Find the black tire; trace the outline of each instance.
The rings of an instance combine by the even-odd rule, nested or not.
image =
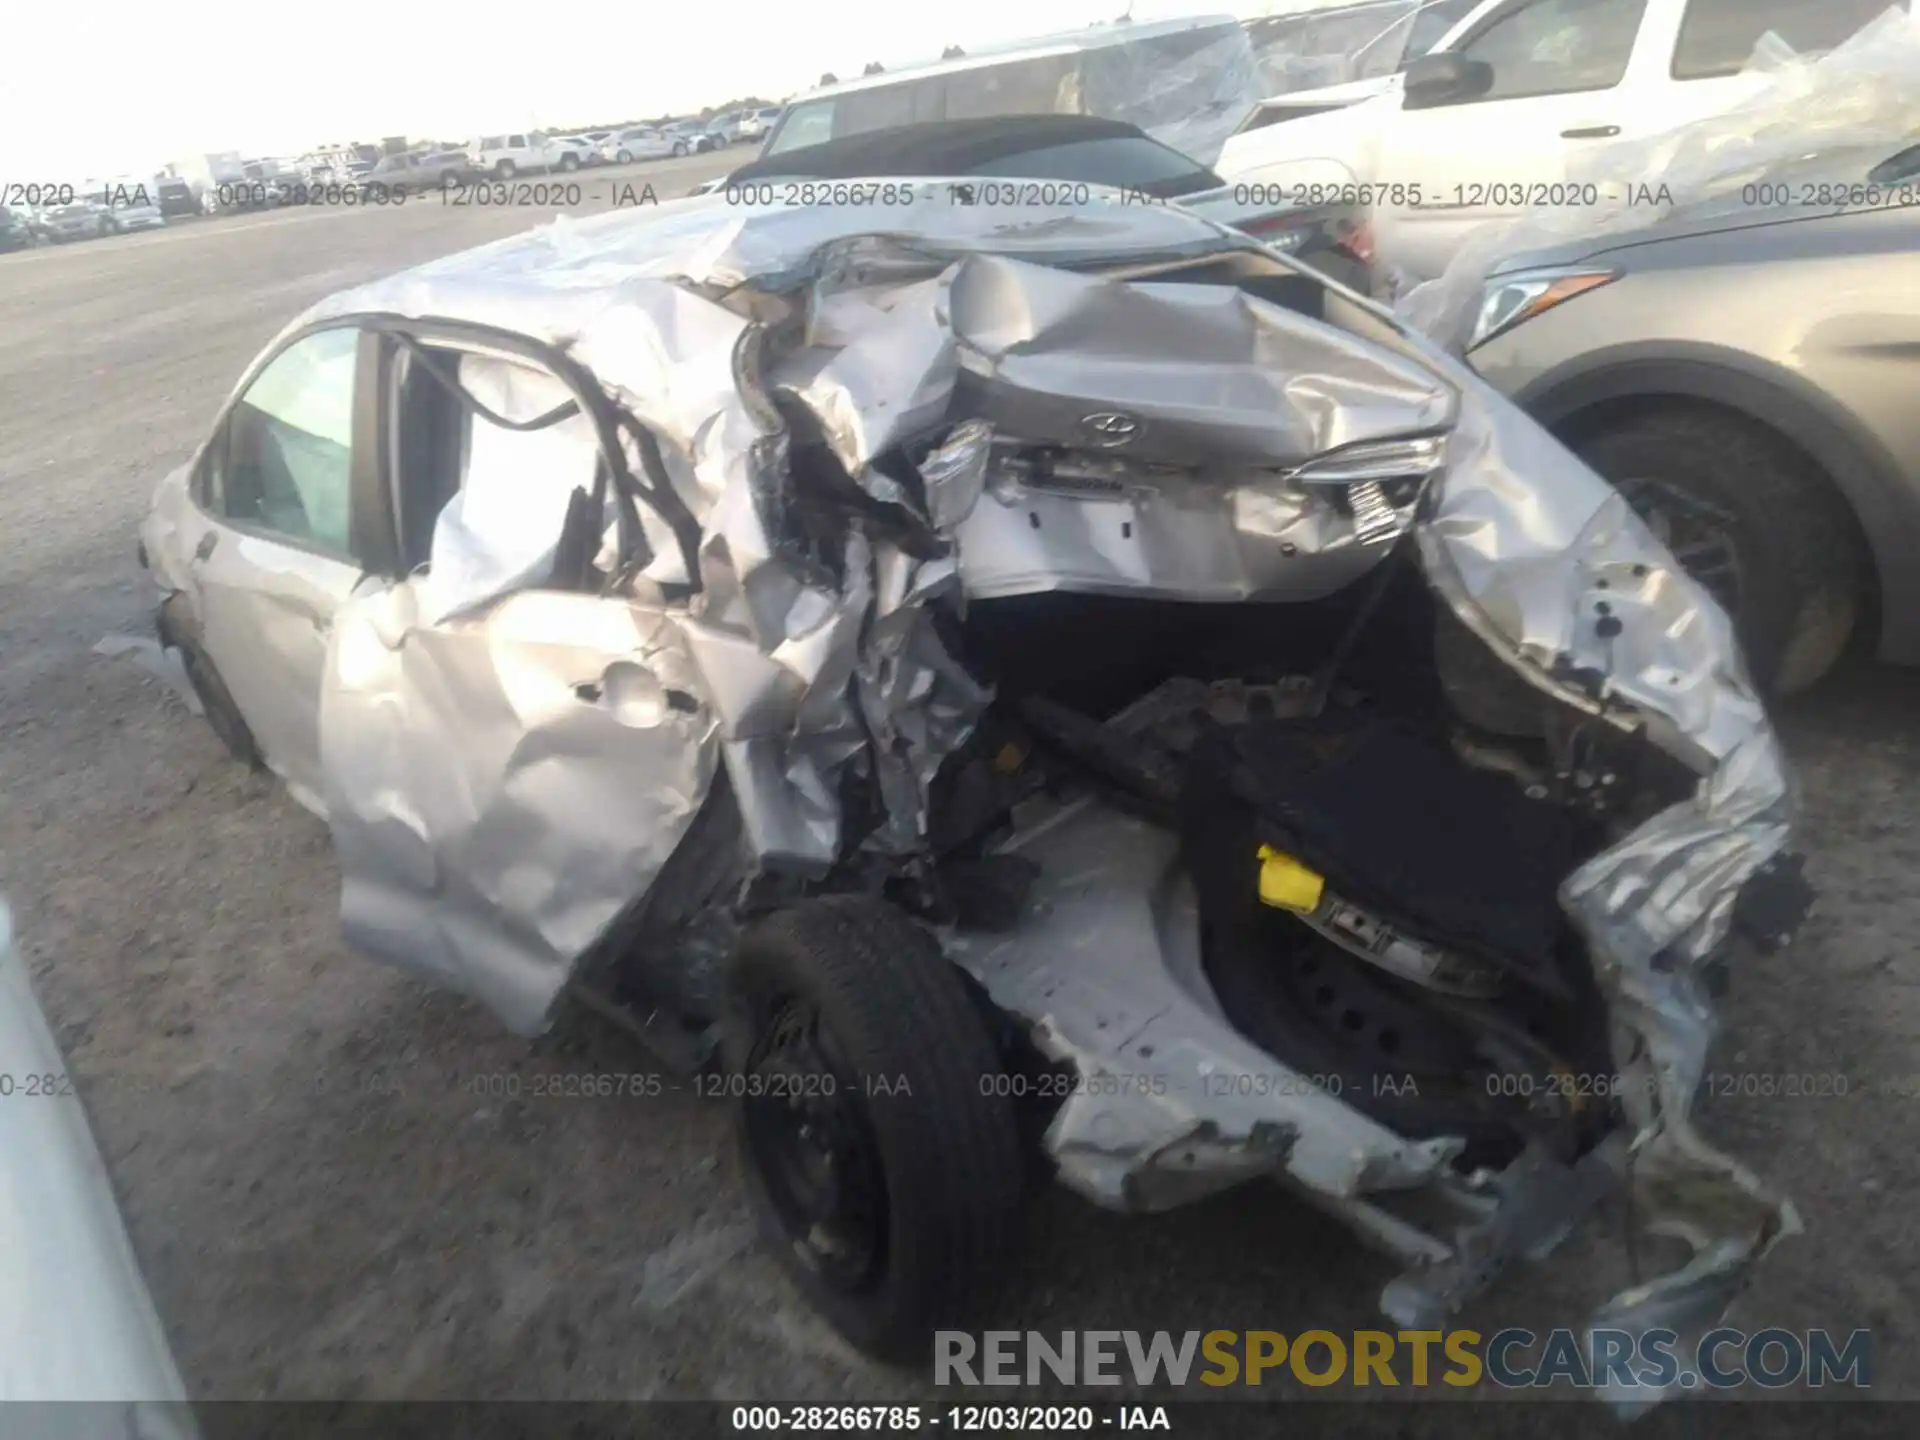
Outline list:
[[[157,628],[161,645],[178,649],[189,680],[202,705],[208,724],[233,759],[253,770],[264,769],[264,758],[251,732],[213,664],[200,647],[181,596],[169,597],[160,611]]]
[[[496,163],[492,172],[494,178],[501,181],[510,180],[518,172],[514,161],[502,159]]]
[[[785,1082],[785,1093],[741,1100],[736,1123],[749,1188],[762,1228],[800,1289],[829,1322],[856,1347],[881,1359],[924,1360],[935,1329],[964,1322],[1008,1265],[1025,1187],[1016,1107],[993,1083],[1003,1071],[984,1015],[962,977],[927,933],[885,903],[843,897],[808,901],[767,918],[743,936],[730,971],[725,1051],[729,1074],[754,1085],[760,1077],[834,1074],[834,1105],[793,1099],[795,1089],[818,1091],[825,1081]],[[797,1221],[791,1163],[782,1165],[778,1131],[807,1134],[811,1123],[833,1158],[812,1168],[839,1207],[831,1221]]]
[[[676,158],[685,157],[688,153],[688,145],[683,141],[676,141],[673,146],[672,155]]]
[[[1705,405],[1671,404],[1636,411],[1620,421],[1573,436],[1572,446],[1598,473],[1620,487],[1700,581],[1713,589],[1732,614],[1756,683],[1771,694],[1792,695],[1808,689],[1832,668],[1844,653],[1864,605],[1868,567],[1852,514],[1822,472],[1796,448],[1755,422]]]
[[[633,156],[629,149],[622,148],[617,152],[616,159],[617,163],[622,164],[628,164],[632,162]]]

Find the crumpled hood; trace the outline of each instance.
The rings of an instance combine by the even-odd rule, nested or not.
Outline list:
[[[1629,1076],[1642,1213],[1699,1241],[1695,1267],[1621,1298],[1609,1324],[1712,1320],[1758,1256],[1798,1224],[1789,1205],[1694,1133],[1687,1116],[1717,1020],[1705,971],[1724,956],[1736,896],[1786,845],[1790,806],[1785,766],[1724,614],[1602,480],[1461,365],[1415,338],[1381,345],[1222,285],[1124,281],[1073,272],[1096,256],[1106,268],[1259,248],[1175,207],[1104,204],[1076,212],[977,208],[927,181],[900,207],[742,210],[711,197],[547,227],[332,298],[298,322],[356,314],[440,317],[502,327],[549,342],[585,369],[657,441],[663,475],[699,526],[694,569],[657,511],[642,517],[650,550],[610,631],[634,635],[631,658],[586,686],[607,714],[583,724],[556,669],[516,685],[512,665],[561,635],[585,597],[438,595],[436,629],[484,631],[492,673],[454,677],[453,646],[399,644],[421,615],[409,581],[348,605],[337,622],[327,712],[366,721],[333,742],[330,811],[343,860],[348,936],[483,997],[516,1029],[541,1029],[583,948],[664,865],[723,768],[760,866],[817,877],[855,849],[908,862],[925,847],[930,785],[992,698],[949,649],[943,624],[971,597],[1057,590],[1213,600],[1319,598],[1367,574],[1411,530],[1431,588],[1490,649],[1537,689],[1675,755],[1700,777],[1693,792],[1570,875],[1560,898],[1591,947]],[[799,464],[801,414],[871,503],[939,542],[916,546],[894,525],[852,526],[829,564],[799,545],[789,516]],[[1332,451],[1406,444],[1442,437],[1417,471],[1419,508],[1356,483],[1341,504],[1296,472]],[[610,771],[601,778],[592,864],[565,836],[584,794],[545,763],[618,741],[668,767],[625,795]],[[472,749],[501,759],[427,781],[464,693],[481,697]],[[556,498],[531,474],[502,520],[518,553],[529,513],[550,524]],[[853,776],[880,798],[877,823],[852,833],[839,799]],[[1035,469],[1032,452],[1076,447],[1072,471]],[[488,531],[467,525],[446,543],[486,548]],[[444,866],[464,853],[488,860],[456,881]],[[409,703],[436,718],[409,738]],[[620,458],[635,473],[649,462],[632,444]],[[697,691],[697,714],[663,702]]]

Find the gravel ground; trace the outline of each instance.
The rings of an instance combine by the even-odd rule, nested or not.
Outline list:
[[[497,1099],[500,1077],[652,1068],[622,1035],[575,1019],[533,1045],[508,1037],[481,1011],[346,953],[336,938],[336,873],[325,830],[270,783],[227,762],[210,732],[135,665],[89,653],[105,633],[146,631],[151,597],[134,559],[134,531],[157,474],[188,456],[244,363],[300,307],[339,287],[524,228],[539,214],[412,203],[401,211],[321,211],[182,224],[163,232],[0,258],[0,858],[0,872],[44,1001],[80,1082],[191,1391],[199,1398],[525,1398],[934,1399],[925,1378],[868,1366],[811,1317],[751,1234],[719,1105],[677,1091],[627,1099]],[[1736,1315],[1745,1324],[1874,1329],[1877,1391],[1914,1394],[1902,1372],[1916,1333],[1913,1100],[1920,1071],[1920,887],[1920,677],[1861,666],[1784,718],[1809,806],[1803,836],[1825,904],[1795,950],[1737,977],[1718,1068],[1738,1075],[1844,1075],[1846,1099],[1715,1098],[1704,1105],[1709,1130],[1796,1194],[1810,1231],[1777,1251]],[[1052,1191],[1035,1207],[1033,1243],[997,1323],[1016,1328],[1368,1328],[1385,1270],[1334,1224],[1259,1186],[1165,1218],[1124,1222]],[[1484,1330],[1567,1317],[1623,1275],[1621,1248],[1604,1226],[1559,1264],[1517,1274],[1461,1320]],[[668,197],[721,168],[703,157],[630,171]],[[607,204],[604,173],[585,209]]]

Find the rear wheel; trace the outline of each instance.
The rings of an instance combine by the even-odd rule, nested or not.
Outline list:
[[[1692,576],[1713,593],[1733,618],[1757,684],[1785,696],[1807,690],[1840,660],[1861,612],[1868,568],[1851,514],[1825,477],[1802,453],[1758,424],[1706,406],[1673,405],[1641,410],[1617,422],[1572,437],[1573,449],[1617,487]]]
[[[504,159],[497,162],[492,173],[497,180],[510,180],[517,172],[517,168],[514,162],[510,160]]]
[[[157,627],[161,645],[178,650],[190,683],[203,708],[208,723],[232,758],[256,770],[265,765],[261,752],[237,706],[212,663],[197,643],[183,597],[173,596],[162,606]]]
[[[854,1345],[877,1356],[902,1360],[925,1356],[934,1329],[965,1320],[1003,1266],[1016,1229],[1024,1180],[1017,1120],[987,1026],[965,983],[929,935],[891,906],[847,897],[809,901],[769,917],[743,937],[728,986],[728,1081],[742,1095],[737,1130],[755,1210],[780,1259],[813,1305]]]
[[[563,173],[568,173],[578,170],[580,162],[578,158],[570,152],[562,155],[558,162],[558,169]]]

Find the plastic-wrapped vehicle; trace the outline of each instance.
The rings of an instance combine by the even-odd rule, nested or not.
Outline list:
[[[1622,1294],[1609,1325],[1707,1324],[1795,1218],[1792,1206],[1688,1123],[1729,962],[1748,944],[1782,944],[1807,902],[1789,853],[1787,772],[1724,615],[1603,481],[1463,367],[1340,285],[1195,214],[1097,192],[1081,207],[969,205],[947,180],[873,182],[872,204],[744,208],[705,198],[556,224],[329,299],[290,326],[247,372],[198,455],[160,485],[141,548],[164,592],[161,625],[230,746],[273,769],[333,830],[350,942],[481,1001],[518,1032],[539,1032],[569,991],[627,1015],[662,1054],[730,1076],[755,1203],[802,1286],[845,1334],[874,1352],[914,1352],[995,1274],[1018,1216],[1025,1152],[1103,1206],[1152,1211],[1263,1176],[1286,1181],[1404,1261],[1382,1304],[1404,1324],[1436,1321],[1518,1257],[1542,1254],[1629,1171],[1641,1221],[1699,1247],[1688,1266]]]
[[[78,1440],[197,1440],[199,1433],[178,1369],[128,1235],[83,1103],[32,987],[26,960],[14,943],[11,912],[0,905],[0,1069],[9,1103],[0,1107],[0,1178],[9,1202],[0,1208],[0,1254],[5,1254],[8,1302],[14,1316],[36,1316],[36,1324],[15,1328],[0,1367],[0,1404],[7,1406],[9,1435],[57,1435]]]

